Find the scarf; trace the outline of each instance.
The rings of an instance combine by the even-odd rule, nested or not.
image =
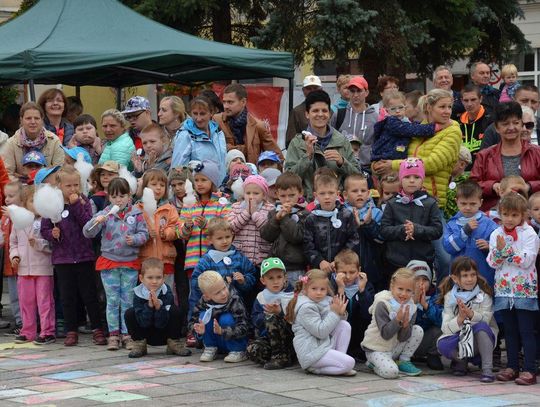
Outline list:
[[[415,198],[413,193],[410,195],[405,193],[402,189],[396,197],[396,202],[399,203],[407,205],[408,204],[412,202],[417,205],[417,206],[422,207],[424,206],[422,202],[422,200],[426,199],[428,196],[427,194],[422,195]]]
[[[392,297],[389,302],[391,307],[391,311],[389,314],[390,319],[395,319],[400,308],[401,308],[402,304],[398,302],[395,298]],[[409,316],[410,320],[411,320],[417,309],[416,305],[412,299],[410,299],[407,303],[403,304],[408,308],[409,312]]]
[[[330,126],[327,126],[327,130],[328,130],[324,136],[320,137],[316,131],[312,128],[310,124],[308,124],[307,131],[311,133],[312,134],[317,136],[317,140],[316,145],[321,149],[319,150],[324,151],[326,149],[330,142],[332,138],[333,130]]]
[[[21,146],[25,151],[25,153],[31,150],[41,150],[45,145],[47,141],[44,129],[42,128],[39,135],[33,140],[29,139],[25,132],[24,128],[21,128],[20,131],[19,141]]]
[[[471,219],[475,219],[475,220],[479,221],[482,216],[482,212],[480,211],[471,217],[468,217],[462,216],[457,219],[457,224],[462,227],[466,225]]]
[[[247,116],[248,112],[246,108],[235,117],[229,117],[228,120],[229,126],[233,134],[236,145],[240,145],[244,144],[244,135],[246,130],[247,120]]]
[[[342,224],[341,220],[339,220],[337,216],[338,214],[338,209],[336,208],[332,211],[328,211],[320,209],[316,209],[311,212],[315,215],[326,218],[330,218],[332,225],[335,229],[339,229],[340,228]]]
[[[289,292],[281,291],[277,293],[272,292],[266,288],[262,291],[262,295],[266,304],[280,304],[283,310],[285,310],[287,306],[290,301],[294,296],[294,292]]]
[[[358,281],[356,280],[353,284],[346,286],[345,286],[344,290],[345,294],[350,301],[356,294],[359,291],[358,286]]]
[[[237,251],[233,250],[224,251],[220,251],[213,249],[209,249],[207,253],[211,258],[214,263],[219,263],[223,261],[225,265],[230,265],[232,262],[229,256],[232,256]],[[230,259],[228,261],[223,260],[226,258],[226,257]]]
[[[211,321],[214,309],[220,309],[226,306],[228,304],[215,304],[215,305],[206,303],[207,307],[208,307],[203,316],[200,320],[204,325],[206,325]]]
[[[248,209],[248,205],[244,199],[240,204],[240,208],[243,209]],[[263,206],[264,205],[264,201],[262,201],[257,205],[256,210],[256,212],[260,210]]]
[[[296,223],[298,223],[300,219],[297,213],[301,211],[302,208],[299,208],[295,206],[291,208],[290,216],[292,220]],[[282,205],[279,203],[277,203],[275,207],[275,209],[276,213],[282,210]]]
[[[451,291],[450,290],[451,295],[449,297],[449,305],[453,307],[457,306],[457,299],[462,300],[465,304],[469,304],[473,300],[480,294],[480,289],[478,284],[470,291],[463,290],[459,288],[457,284],[454,284]]]
[[[140,284],[133,289],[134,292],[137,297],[147,300],[149,300],[150,296],[150,291],[144,284]],[[156,291],[156,295],[158,298],[160,294],[164,294],[164,296],[167,292],[167,288],[166,284],[164,284],[157,290]]]
[[[469,358],[474,356],[474,339],[472,327],[470,319],[465,319],[462,327],[459,334],[458,347],[458,358],[460,359]]]

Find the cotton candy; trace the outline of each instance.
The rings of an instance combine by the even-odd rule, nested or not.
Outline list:
[[[183,205],[188,206],[186,207],[191,207],[196,204],[197,200],[194,192],[192,183],[188,178],[185,183],[185,189],[186,195],[183,200]]]
[[[130,187],[131,194],[134,195],[137,191],[137,179],[129,172],[125,166],[121,166],[119,172],[119,176],[120,178],[124,178],[128,183]]]
[[[73,166],[78,170],[80,174],[82,191],[84,195],[88,195],[89,185],[88,181],[93,168],[92,164],[85,161],[83,153],[79,153],[77,156],[77,160]]]
[[[34,207],[37,213],[42,217],[50,220],[54,223],[60,222],[62,218],[61,215],[64,209],[64,198],[61,190],[48,184],[45,184],[38,188],[34,195]]]
[[[12,204],[7,207],[8,215],[12,222],[14,229],[19,230],[32,226],[35,219],[35,214],[25,208]]]
[[[154,215],[157,209],[157,203],[154,192],[150,188],[146,187],[143,191],[143,196],[142,194],[141,202],[143,203],[144,211],[152,225],[154,220]]]
[[[239,178],[235,180],[231,186],[231,189],[233,193],[234,198],[238,201],[242,199],[243,199],[244,193],[243,185],[243,181],[241,177],[239,177]]]

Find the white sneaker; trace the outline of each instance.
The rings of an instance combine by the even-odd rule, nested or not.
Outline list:
[[[214,360],[217,353],[217,347],[205,347],[202,354],[201,353],[200,360],[202,362],[210,362]]]
[[[357,371],[353,369],[348,372],[344,373],[343,376],[349,377],[356,376],[357,372]]]
[[[230,363],[236,363],[244,361],[248,359],[245,352],[241,352],[231,351],[224,359],[224,361]]]

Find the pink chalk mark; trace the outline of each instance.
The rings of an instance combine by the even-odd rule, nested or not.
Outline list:
[[[162,386],[160,384],[143,382],[137,381],[128,381],[124,382],[120,382],[107,385],[103,386],[113,390],[120,391],[125,391],[142,389],[147,388],[158,387]]]

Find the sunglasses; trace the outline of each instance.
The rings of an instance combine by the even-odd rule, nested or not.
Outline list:
[[[527,130],[531,130],[534,129],[535,125],[535,123],[533,122],[524,122],[523,125]]]

